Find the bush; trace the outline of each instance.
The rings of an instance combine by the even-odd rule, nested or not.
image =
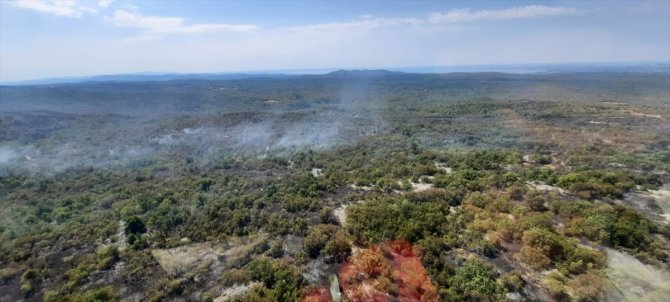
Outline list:
[[[204,178],[199,181],[198,180],[198,185],[201,191],[205,191],[205,192],[209,191],[209,190],[211,186],[214,182],[212,179],[208,178]]]
[[[136,216],[131,216],[126,222],[125,230],[124,230],[126,235],[133,234],[141,234],[146,232],[146,228],[144,223],[140,218]]]
[[[300,272],[294,267],[280,260],[271,260],[267,258],[262,258],[252,262],[247,267],[251,272],[252,279],[261,282],[270,290],[262,294],[273,298],[268,301],[298,301],[301,297],[301,290],[306,284]]]
[[[568,300],[568,295],[565,284],[566,278],[559,273],[552,273],[543,280],[542,282],[544,286],[547,290],[550,295],[560,301]]]
[[[526,202],[531,209],[537,211],[543,211],[547,210],[545,205],[549,203],[546,197],[542,195],[538,194],[531,194],[528,198],[527,196]]]
[[[616,223],[614,224],[610,239],[613,245],[636,249],[646,247],[650,241],[649,235],[650,229],[650,222],[636,211],[630,208],[624,207],[617,207],[617,214],[618,218]]]
[[[281,241],[275,241],[270,247],[269,252],[268,250],[268,255],[273,258],[279,258],[283,257],[284,253],[283,246]]]
[[[138,234],[131,234],[126,237],[127,242],[133,250],[141,250],[147,247],[148,243],[147,239],[143,236]]]
[[[630,175],[619,172],[618,173],[593,170],[580,172],[572,172],[558,177],[557,182],[558,186],[572,191],[582,198],[593,199],[605,197],[614,198],[619,198],[627,191],[634,187],[635,183]]]
[[[178,279],[170,281],[167,285],[167,288],[169,293],[177,295],[182,293],[183,289],[183,281],[179,279]]]
[[[355,257],[353,265],[359,269],[360,273],[364,274],[364,278],[374,279],[380,276],[387,276],[387,277],[391,275],[391,268],[388,259],[384,256],[383,251],[381,253],[379,250],[371,249],[364,249]]]
[[[455,299],[460,300],[485,301],[496,301],[502,299],[503,290],[495,281],[496,274],[493,268],[476,259],[472,258],[465,261],[463,265],[456,270],[456,274],[451,278],[452,288],[458,293]]]
[[[27,282],[32,281],[39,278],[39,273],[37,270],[33,269],[28,269],[22,274],[21,279],[22,282]]]
[[[550,267],[553,261],[557,260],[564,257],[565,247],[565,242],[560,236],[546,229],[532,228],[532,229],[525,231],[522,238],[523,245],[521,249],[521,259],[532,267],[538,269],[545,269]]]
[[[320,212],[320,213],[319,217],[322,224],[338,224],[338,221],[333,212],[332,208],[328,207],[324,207]]]
[[[547,230],[553,230],[552,221],[552,215],[546,213],[542,214],[536,213],[529,213],[529,215],[525,216],[522,221],[522,226],[524,230],[528,230],[534,228],[542,229]]]
[[[523,279],[521,277],[519,273],[515,272],[510,272],[512,273],[505,274],[499,279],[502,285],[507,291],[512,292],[517,292],[521,291],[525,283]]]
[[[598,274],[591,272],[586,273],[582,274],[575,277],[568,282],[568,286],[571,290],[573,298],[577,301],[581,301],[585,302],[590,301],[601,301],[601,295],[604,289],[604,283],[602,279]]]
[[[30,295],[34,290],[34,289],[33,285],[29,282],[24,282],[26,283],[21,283],[20,288],[21,291],[26,297]]]
[[[446,203],[436,202],[414,203],[409,200],[390,198],[369,200],[364,203],[352,205],[347,208],[347,229],[356,243],[367,244],[390,239],[397,239],[415,242],[421,239],[427,234],[436,233],[444,229],[449,212],[449,207]]]
[[[212,296],[213,295],[208,292],[206,292],[202,295],[201,300],[201,302],[213,302],[214,300]]]
[[[310,257],[315,258],[319,256],[322,250],[326,245],[331,237],[337,232],[337,227],[333,225],[324,225],[322,224],[312,228],[309,233],[306,237],[304,243],[305,251]]]
[[[74,301],[91,302],[108,302],[119,301],[118,295],[115,289],[111,286],[107,286],[98,289],[90,290],[84,293],[77,299]]]
[[[570,273],[574,274],[578,274],[583,273],[592,268],[597,269],[604,267],[606,265],[607,259],[606,255],[602,252],[597,250],[592,250],[580,247],[576,247],[572,252],[568,261],[568,269]]]
[[[348,258],[351,253],[351,249],[348,238],[343,230],[338,230],[332,238],[332,239],[328,241],[323,250],[323,253],[329,256],[333,257],[334,260],[338,262],[343,262]]]
[[[237,284],[241,284],[248,283],[252,278],[251,272],[246,269],[233,269],[231,270],[227,270],[223,272],[220,278],[224,286],[232,286]]]

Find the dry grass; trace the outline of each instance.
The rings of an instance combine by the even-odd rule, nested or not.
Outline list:
[[[608,295],[611,300],[641,301],[668,301],[667,298],[670,297],[670,272],[644,264],[632,256],[620,252],[612,249],[607,249],[608,255],[608,267],[606,271],[607,278],[611,283],[611,287],[608,291]]]
[[[171,275],[181,275],[187,272],[208,268],[214,266],[220,267],[221,266],[225,267],[236,262],[251,253],[253,249],[267,239],[267,234],[262,234],[258,235],[245,237],[234,237],[225,242],[208,242],[191,244],[169,249],[158,249],[152,250],[152,254],[166,272]]]

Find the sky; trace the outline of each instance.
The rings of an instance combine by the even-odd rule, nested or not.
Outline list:
[[[0,81],[17,81],[53,77],[152,72],[197,73],[300,69],[356,68],[393,68],[471,65],[642,62],[670,62],[670,0],[652,1],[320,1],[212,1],[51,0],[0,0]]]

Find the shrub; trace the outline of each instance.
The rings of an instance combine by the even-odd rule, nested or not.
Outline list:
[[[631,248],[640,248],[646,246],[649,242],[650,222],[636,211],[630,208],[624,207],[617,207],[617,214],[618,218],[616,223],[614,224],[610,239],[614,246],[621,246]]]
[[[115,289],[110,286],[106,286],[98,289],[90,290],[82,294],[78,299],[74,299],[75,301],[90,302],[108,302],[119,301],[118,295]]]
[[[133,234],[141,234],[146,232],[146,228],[144,223],[140,218],[136,216],[131,216],[126,222],[125,230],[124,230],[126,235]]]
[[[147,247],[148,243],[147,239],[143,236],[138,234],[131,234],[126,237],[127,242],[133,250],[141,250]]]
[[[495,301],[501,299],[502,289],[495,281],[496,274],[493,268],[474,258],[472,258],[465,261],[463,265],[456,270],[456,274],[451,278],[452,286],[458,294],[456,298],[460,300],[487,301]]]
[[[598,274],[592,272],[588,272],[583,274],[578,275],[569,281],[567,285],[571,290],[573,298],[577,301],[601,301],[601,295],[604,289],[604,283],[602,279]]]
[[[331,240],[328,241],[323,250],[323,253],[334,258],[338,262],[343,262],[348,258],[351,253],[351,249],[348,238],[343,230],[338,230],[334,235]]]
[[[170,281],[167,285],[168,292],[172,294],[178,295],[179,293],[180,295],[183,290],[183,281],[179,279],[175,279],[175,280]]]
[[[524,230],[535,228],[547,230],[553,230],[552,221],[552,215],[546,213],[544,214],[535,213],[531,213],[524,217],[522,221],[522,226]]]
[[[273,298],[267,301],[299,301],[301,288],[305,285],[305,281],[300,273],[295,267],[291,266],[280,260],[271,260],[267,258],[262,258],[252,262],[247,267],[251,272],[252,279],[262,282],[269,291],[262,293],[263,297],[268,295]]]
[[[28,269],[22,274],[21,279],[22,282],[27,282],[32,281],[39,278],[39,273],[37,270],[33,269]]]
[[[203,302],[213,302],[214,300],[212,296],[213,295],[208,292],[206,292],[202,295],[201,300]]]
[[[574,192],[579,196],[583,198],[592,199],[604,197],[615,198],[621,197],[623,193],[633,188],[635,183],[630,175],[621,172],[617,173],[594,170],[579,172],[572,172],[558,177],[557,185],[563,188],[568,189]]]
[[[568,261],[568,269],[570,273],[575,274],[583,273],[592,268],[601,268],[605,266],[607,259],[606,255],[600,251],[596,250],[592,250],[580,247],[576,247],[572,252]]]
[[[198,185],[201,191],[205,191],[205,192],[209,191],[209,190],[211,186],[214,182],[212,179],[208,178],[204,178],[199,181],[198,180]]]
[[[565,284],[566,278],[559,273],[553,273],[543,279],[542,283],[547,290],[550,295],[560,301],[568,300],[568,295]]]
[[[360,269],[361,273],[365,274],[365,278],[369,278],[373,279],[382,276],[390,276],[391,268],[388,261],[383,254],[377,250],[373,249],[365,249],[360,251],[360,252],[354,260],[354,266]]]
[[[279,258],[283,257],[284,253],[283,246],[281,241],[276,241],[271,245],[269,250],[268,253],[269,256],[275,258]]]
[[[20,288],[21,292],[25,295],[23,296],[28,296],[32,293],[34,289],[33,285],[29,282],[24,282],[26,283],[21,283]]]
[[[332,225],[325,225],[321,224],[323,225],[318,225],[310,230],[310,233],[306,237],[304,243],[305,251],[310,257],[315,258],[319,256],[322,250],[326,245],[331,237],[337,232],[337,227]]]
[[[523,245],[521,249],[521,254],[522,260],[537,269],[545,269],[551,266],[552,262],[563,257],[565,250],[565,242],[560,236],[546,229],[532,228],[532,229],[525,231],[522,238]]]
[[[500,279],[499,279],[502,285],[507,291],[512,292],[516,292],[520,291],[523,287],[525,283],[523,279],[521,277],[519,273],[516,272],[513,272],[502,275]]]
[[[324,207],[320,212],[319,217],[322,224],[338,224],[338,221],[333,212],[332,208],[328,207]]]
[[[220,278],[224,286],[232,286],[236,284],[243,284],[251,281],[252,277],[251,272],[246,269],[234,269],[230,270],[227,270],[223,272]]]
[[[545,204],[548,204],[548,201],[545,196],[538,194],[531,194],[526,200],[526,202],[531,209],[537,211],[542,211],[546,210]]]

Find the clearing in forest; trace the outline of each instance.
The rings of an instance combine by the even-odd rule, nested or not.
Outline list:
[[[180,275],[194,270],[208,267],[214,270],[221,270],[242,260],[253,251],[256,246],[267,240],[267,233],[243,237],[234,237],[224,242],[207,242],[190,244],[168,249],[158,249],[152,250],[152,254],[166,272],[171,275]]]

